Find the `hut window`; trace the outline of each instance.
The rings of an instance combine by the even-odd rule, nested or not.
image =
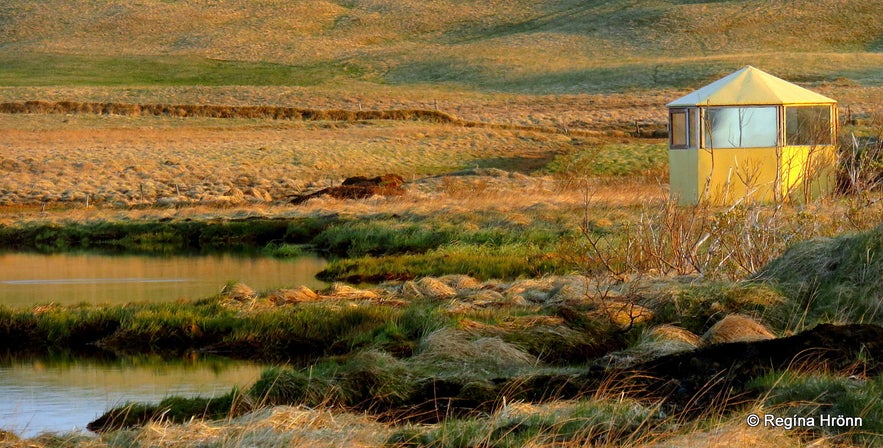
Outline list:
[[[694,132],[696,119],[696,109],[671,109],[669,121],[670,123],[670,147],[674,149],[696,148],[696,141]]]
[[[759,107],[724,107],[708,108],[705,118],[705,137],[704,146],[711,148],[742,148],[775,147],[777,143],[778,128],[777,107]]]
[[[785,111],[786,131],[786,144],[795,146],[802,145],[810,146],[815,145],[832,145],[831,119],[831,111],[829,106],[804,106],[800,107],[787,107]]]

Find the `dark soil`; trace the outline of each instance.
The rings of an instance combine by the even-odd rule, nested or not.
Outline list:
[[[346,178],[340,186],[325,188],[310,194],[294,196],[289,203],[296,205],[301,204],[312,198],[328,196],[338,199],[362,199],[374,196],[402,196],[405,192],[403,186],[404,180],[401,176],[394,174],[386,174],[386,175],[370,178],[359,176]]]
[[[671,412],[696,417],[712,409],[719,411],[745,404],[759,397],[765,391],[752,389],[748,386],[752,380],[772,371],[823,371],[849,375],[872,376],[883,372],[883,327],[863,324],[837,326],[824,324],[793,336],[771,340],[713,345],[692,351],[665,356],[642,363],[628,369],[608,369],[598,366],[589,367],[585,372],[575,375],[558,374],[498,379],[482,383],[432,379],[426,380],[400,409],[388,409],[384,416],[392,420],[412,420],[430,422],[454,415],[471,415],[477,412],[490,412],[502,398],[535,402],[577,398],[595,393],[602,387],[616,387],[617,391],[636,399],[653,401],[662,400]]]

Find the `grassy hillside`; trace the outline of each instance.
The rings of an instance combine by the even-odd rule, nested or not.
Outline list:
[[[374,85],[441,85],[458,90],[548,94],[603,93],[666,88],[689,88],[748,63],[797,81],[814,82],[844,78],[864,87],[883,85],[883,24],[879,19],[879,2],[861,0],[685,1],[641,0],[587,1],[561,0],[530,1],[304,0],[193,2],[147,0],[137,3],[109,0],[85,2],[10,0],[0,5],[0,86],[134,86],[228,85],[323,86],[366,89]]]

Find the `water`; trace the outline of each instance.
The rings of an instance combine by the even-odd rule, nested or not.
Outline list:
[[[50,303],[65,305],[84,303],[117,304],[200,299],[214,295],[229,281],[240,281],[259,291],[301,285],[316,289],[326,287],[314,277],[326,264],[324,260],[314,257],[291,259],[252,258],[229,255],[160,257],[86,254],[62,254],[0,253],[0,304],[18,308]],[[217,359],[199,359],[171,362],[146,357],[116,362],[27,360],[0,360],[0,428],[28,438],[47,432],[56,433],[84,430],[85,426],[108,410],[129,402],[156,403],[169,396],[195,396],[208,397],[224,395],[235,386],[247,388],[259,378],[262,367],[255,364]]]
[[[228,281],[243,282],[258,291],[302,285],[319,290],[327,285],[315,279],[315,274],[325,267],[326,261],[316,257],[300,257],[293,259],[283,259],[221,255],[156,257],[127,255],[0,253],[0,304],[13,307],[28,307],[40,304],[54,303],[64,305],[83,303],[102,304],[123,304],[133,302],[150,302],[200,299],[217,294]]]
[[[262,367],[256,364],[218,359],[197,359],[172,363],[146,358],[108,363],[83,361],[12,360],[0,362],[0,429],[11,431],[21,437],[31,438],[43,433],[85,432],[86,425],[110,409],[130,402],[156,403],[169,396],[191,397],[198,396],[207,398],[225,395],[235,386],[246,389],[260,377]]]

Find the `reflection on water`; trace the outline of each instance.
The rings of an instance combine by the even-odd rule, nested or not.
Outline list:
[[[155,403],[169,396],[189,397],[194,396],[209,397],[225,395],[235,387],[247,388],[259,378],[262,367],[256,364],[218,359],[199,359],[169,363],[147,358],[109,363],[82,361],[14,360],[0,362],[0,429],[11,431],[20,436],[30,438],[44,432],[63,433],[84,430],[85,426],[111,408],[130,402]]]
[[[218,293],[228,281],[242,282],[259,291],[301,285],[320,290],[325,285],[314,277],[325,265],[325,261],[315,257],[301,257],[294,259],[254,258],[225,255],[157,257],[127,255],[0,253],[0,304],[16,307],[25,307],[53,302],[64,305],[76,304],[84,302],[118,304],[147,301],[172,301],[180,299],[201,299]]]

